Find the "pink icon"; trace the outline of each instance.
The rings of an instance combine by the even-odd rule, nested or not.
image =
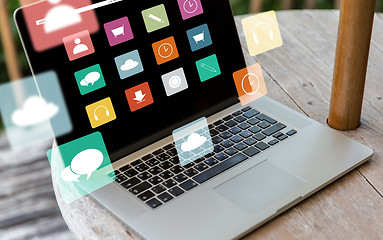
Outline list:
[[[89,31],[85,30],[85,31],[80,32],[64,38],[63,39],[64,44],[70,61],[76,60],[77,59],[91,54],[95,52],[92,41],[90,36]]]
[[[201,14],[204,12],[202,6],[201,1],[199,0],[177,0],[181,13],[183,20],[189,19],[190,18]]]
[[[124,17],[104,24],[105,31],[107,35],[110,46],[114,46],[121,43],[125,42],[134,38],[132,30],[129,21],[127,17]]]

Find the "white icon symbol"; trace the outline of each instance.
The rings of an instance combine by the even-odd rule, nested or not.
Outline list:
[[[86,45],[81,43],[81,39],[80,38],[76,38],[74,41],[74,42],[76,45],[73,50],[73,54],[76,55],[80,53],[82,53],[89,50],[89,49]]]
[[[181,83],[181,78],[178,76],[174,76],[170,78],[169,81],[169,86],[174,89],[179,87],[180,86],[182,82]]]
[[[186,0],[183,5],[184,10],[189,14],[191,14],[195,12],[198,8],[198,4],[196,0]]]
[[[147,94],[143,94],[142,91],[143,90],[138,90],[140,91],[135,92],[135,96],[137,96],[132,100],[138,101],[136,102],[140,103],[144,101],[146,100],[144,99],[146,95]]]
[[[114,38],[116,38],[121,35],[124,35],[125,33],[124,25],[122,25],[122,26],[111,30],[113,35],[116,37]]]
[[[254,95],[258,91],[260,86],[260,82],[259,78],[256,74],[250,73],[249,73],[245,75],[242,80],[242,90],[248,95]],[[246,91],[246,87],[245,89],[244,85],[246,82],[247,81],[248,81],[252,90],[253,91]]]
[[[136,61],[132,59],[128,59],[120,68],[122,71],[127,71],[131,70],[135,68],[139,65],[139,62]]]
[[[59,107],[53,103],[47,103],[42,97],[38,96],[30,96],[24,103],[21,109],[14,111],[11,117],[12,121],[16,126],[23,127],[27,127],[39,124],[50,119],[56,115],[59,111]]]
[[[81,22],[81,17],[72,6],[63,4],[53,8],[49,11],[45,17],[45,20],[44,29],[46,33],[50,33],[70,26]],[[59,4],[62,0],[49,0],[47,1],[53,5]]]
[[[206,64],[202,63],[201,62],[200,66],[205,69],[211,72],[217,73],[216,72],[218,71],[216,69]]]
[[[83,80],[80,81],[80,85],[86,87],[90,86],[88,85],[91,84],[93,86],[95,82],[96,82],[100,79],[101,75],[99,72],[90,72],[92,73],[88,73]]]
[[[165,43],[161,45],[158,50],[159,55],[163,58],[167,58],[171,56],[173,52],[173,48],[170,43]]]
[[[91,177],[92,173],[100,167],[103,161],[104,156],[102,152],[96,149],[88,149],[79,153],[72,159],[71,164],[62,171],[61,176],[62,180],[67,181],[65,182],[70,182],[74,181],[79,182],[78,178],[82,175],[87,175],[87,181]]]
[[[96,111],[100,108],[106,109],[105,110],[106,117],[109,117],[110,115],[110,113],[108,109],[104,106],[97,106],[99,107],[95,108],[94,113],[94,117],[97,122],[99,119],[96,113]]]
[[[160,23],[165,23],[164,20],[152,14],[148,14],[147,16],[152,19]]]
[[[258,45],[259,44],[259,40],[256,34],[256,28],[260,26],[261,25],[263,25],[267,27],[269,31],[269,39],[272,40],[273,40],[274,36],[273,32],[269,24],[265,22],[261,21],[263,22],[257,22],[259,23],[255,24],[253,31],[253,38],[254,42]]]
[[[188,140],[181,145],[181,150],[185,152],[194,150],[203,145],[207,140],[207,138],[203,136],[201,136],[197,133],[193,133],[186,139]]]
[[[197,45],[200,41],[205,41],[205,37],[204,32],[201,33],[194,36],[193,37],[193,38],[195,41]]]

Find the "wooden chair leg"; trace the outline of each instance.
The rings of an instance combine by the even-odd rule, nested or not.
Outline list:
[[[261,11],[262,9],[262,1],[264,0],[250,0],[249,12],[252,13],[256,13]]]
[[[305,8],[308,9],[315,9],[316,7],[316,0],[306,0],[305,4]]]
[[[291,0],[283,0],[282,3],[282,8],[283,10],[287,10],[292,8],[292,5],[293,1]]]
[[[335,0],[334,3],[334,9],[340,9],[341,1],[342,0]]]

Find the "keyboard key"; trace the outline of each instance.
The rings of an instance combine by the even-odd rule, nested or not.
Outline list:
[[[232,127],[236,126],[238,123],[232,120],[231,120],[227,122],[226,121],[225,125],[231,128]]]
[[[225,140],[233,136],[232,134],[226,131],[226,132],[221,133],[219,136],[223,139],[225,139]]]
[[[165,161],[171,158],[170,157],[170,156],[164,153],[158,156],[157,157],[158,160],[161,161]]]
[[[138,172],[136,170],[132,169],[129,170],[124,172],[125,175],[130,178],[138,174]]]
[[[115,181],[119,183],[121,183],[126,180],[127,180],[127,177],[125,175],[119,174],[121,175],[117,175]]]
[[[249,138],[244,141],[242,142],[250,146],[256,143],[257,141],[256,140],[252,138]]]
[[[185,175],[181,173],[181,174],[178,175],[173,178],[173,179],[179,183],[180,183],[186,180],[187,179],[187,175],[186,177]]]
[[[287,127],[284,124],[280,123],[277,124],[263,131],[262,133],[267,136],[270,136],[277,132],[278,132],[283,129]]]
[[[136,176],[139,178],[143,181],[145,181],[153,176],[149,173],[147,172],[143,172],[145,173],[141,173],[138,175]]]
[[[240,128],[236,127],[233,128],[228,131],[235,135],[241,132],[242,130]]]
[[[153,175],[156,175],[162,172],[163,171],[160,167],[156,166],[152,168],[148,171]]]
[[[258,141],[260,141],[266,138],[266,136],[261,133],[259,133],[254,136],[252,137]]]
[[[276,124],[277,122],[277,121],[270,117],[265,115],[266,114],[261,114],[256,117],[260,120],[266,121],[272,124]]]
[[[165,162],[164,162],[159,165],[162,169],[166,170],[172,167],[174,165],[172,164],[168,161],[167,161]]]
[[[119,169],[121,172],[125,172],[127,170],[131,168],[131,166],[129,165],[125,165],[127,166],[122,167]]]
[[[247,159],[249,158],[245,155],[241,153],[240,153],[236,155],[232,157],[231,157],[225,161],[224,161],[205,171],[194,177],[193,178],[196,182],[201,183],[200,184],[221,173],[234,166]]]
[[[173,173],[169,171],[164,171],[166,172],[161,173],[159,176],[166,180],[174,176],[174,174]]]
[[[241,110],[242,112],[246,112],[252,109],[250,106],[248,106],[242,109]]]
[[[223,139],[217,136],[213,138],[212,139],[213,144],[218,144],[223,141]]]
[[[221,144],[223,147],[228,148],[234,145],[234,143],[229,140],[227,140],[222,143]]]
[[[144,162],[141,160],[137,160],[131,163],[132,166],[136,166]]]
[[[217,130],[213,129],[209,131],[211,132],[210,133],[212,137],[213,137],[219,134],[219,132]]]
[[[228,130],[229,128],[228,127],[224,125],[221,125],[215,128],[220,132],[223,132]]]
[[[289,131],[286,133],[288,136],[291,136],[297,133],[297,131],[293,129]]]
[[[255,134],[261,131],[261,127],[260,129],[258,126],[254,126],[249,129],[249,130],[253,133]]]
[[[240,133],[241,138],[242,137],[245,138],[247,138],[253,135],[254,134],[249,131],[247,130]]]
[[[233,148],[230,148],[226,150],[225,153],[230,156],[232,156],[236,154],[237,153],[239,152],[237,150]]]
[[[214,155],[216,156],[214,157],[220,161],[222,161],[228,158],[228,156],[227,155],[223,153],[218,153],[220,154]]]
[[[251,110],[243,114],[245,117],[250,118],[254,117],[255,116],[260,113],[260,112],[254,109]]]
[[[262,127],[260,128],[265,129],[271,126],[271,124],[267,122],[264,121],[260,123],[256,126]]]
[[[139,172],[143,172],[149,169],[149,168],[150,167],[145,164],[140,164],[140,165],[135,167],[135,169]]]
[[[247,120],[246,118],[242,116],[239,116],[233,119],[239,123],[241,123]]]
[[[245,130],[249,128],[250,127],[252,126],[246,122],[244,122],[238,125],[242,130]]]
[[[147,205],[154,209],[160,206],[161,205],[163,204],[158,200],[155,198],[151,199],[150,201],[146,202]]]
[[[188,191],[193,188],[197,186],[198,184],[191,180],[189,180],[185,182],[181,184],[180,183],[180,187],[186,191]]]
[[[188,176],[188,177],[192,177],[196,175],[197,173],[198,175],[198,171],[193,168],[191,169],[186,169],[188,170],[184,171],[184,174]]]
[[[179,158],[178,157],[174,157],[172,158],[168,161],[175,165],[179,164],[180,162],[179,163]]]
[[[159,149],[153,152],[153,154],[157,156],[158,155],[159,155],[165,151],[163,149]]]
[[[174,198],[168,193],[166,192],[164,193],[163,193],[157,197],[161,200],[161,201],[165,203],[171,200],[172,199]]]
[[[213,124],[209,124],[211,125],[208,125],[209,130],[214,129],[214,125]]]
[[[148,191],[145,192],[139,195],[138,194],[138,198],[142,200],[142,201],[146,201],[150,199],[155,196],[155,194],[148,190]]]
[[[239,136],[235,136],[230,139],[230,140],[235,143],[241,142],[243,139],[243,138]]]
[[[173,148],[174,148],[174,144],[170,144],[164,147],[162,148],[167,151]]]
[[[155,165],[159,164],[159,161],[157,159],[153,158],[151,159],[146,162],[150,167],[154,167]]]
[[[195,169],[201,172],[207,169],[209,167],[203,163],[200,163],[194,167]]]
[[[274,139],[268,142],[268,144],[272,146],[278,143],[279,141],[276,139]]]
[[[137,185],[129,190],[132,194],[137,195],[145,191],[151,187],[151,186],[148,182],[144,182],[142,183],[138,185]]]
[[[157,176],[152,178],[148,181],[153,185],[156,185],[162,182],[163,180],[159,177]]]
[[[224,150],[225,149],[221,146],[219,145],[215,145],[217,146],[214,146],[214,152],[217,153],[218,153]]]
[[[142,182],[137,178],[135,177],[131,179],[130,179],[127,181],[126,181],[120,185],[122,186],[127,189],[128,189]]]
[[[214,154],[213,152],[211,153],[210,153],[204,156],[205,158],[209,158],[215,155]]]
[[[244,152],[247,156],[251,157],[261,152],[257,149],[253,147],[250,147],[243,151],[243,154]]]
[[[263,142],[260,142],[254,145],[254,146],[263,151],[264,150],[268,148],[269,148],[269,144],[268,146],[267,144]]]
[[[243,113],[241,111],[237,111],[232,114],[232,115],[236,117],[237,116],[241,115]]]
[[[183,166],[185,169],[188,169],[194,166],[195,164],[192,162],[189,163]]]
[[[282,136],[278,137],[278,140],[282,141],[286,139],[287,138],[289,137],[286,135],[280,135]]]
[[[166,152],[169,156],[173,157],[176,156],[177,156],[177,150],[174,148],[171,149]]]
[[[244,143],[240,143],[234,146],[237,150],[241,151],[247,148],[247,145],[243,144]]]
[[[171,168],[170,171],[171,171],[175,174],[178,174],[182,172],[183,170],[184,172],[184,168],[180,166],[175,166]]]
[[[184,191],[178,187],[175,187],[171,189],[170,188],[169,193],[170,193],[174,196],[176,197],[182,194],[183,192],[184,194]]]
[[[205,159],[204,163],[210,166],[212,166],[218,163],[218,160],[217,160],[213,158],[210,158],[206,160]]]
[[[154,193],[159,194],[166,190],[167,189],[163,186],[161,185],[157,185],[159,186],[156,186],[151,189]]]
[[[153,154],[149,154],[143,157],[142,158],[143,161],[146,161],[155,156],[151,155]]]
[[[277,138],[283,135],[283,133],[279,132],[276,133],[272,136],[275,138]]]
[[[177,182],[172,179],[166,181],[162,184],[166,187],[169,188],[171,188],[177,184]]]
[[[232,119],[234,117],[231,115],[229,115],[223,118],[224,121],[228,121]]]
[[[256,118],[252,118],[247,121],[247,122],[252,125],[253,125],[257,124],[261,121]]]
[[[218,126],[224,123],[224,121],[223,120],[219,120],[213,123],[214,126]]]

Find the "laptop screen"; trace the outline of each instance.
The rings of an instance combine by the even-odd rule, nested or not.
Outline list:
[[[127,154],[168,135],[179,126],[201,117],[210,115],[238,101],[232,74],[239,69],[246,67],[230,6],[229,0],[153,0],[135,1],[124,0],[120,1],[92,1],[93,6],[98,3],[109,3],[93,9],[98,28],[91,24],[79,31],[74,32],[63,38],[60,44],[43,51],[36,48],[31,31],[26,22],[26,8],[17,12],[16,19],[31,66],[35,74],[53,69],[57,73],[73,126],[73,131],[57,139],[59,145],[69,142],[95,132],[101,133],[110,154],[117,153]],[[46,22],[45,30],[50,29]]]

